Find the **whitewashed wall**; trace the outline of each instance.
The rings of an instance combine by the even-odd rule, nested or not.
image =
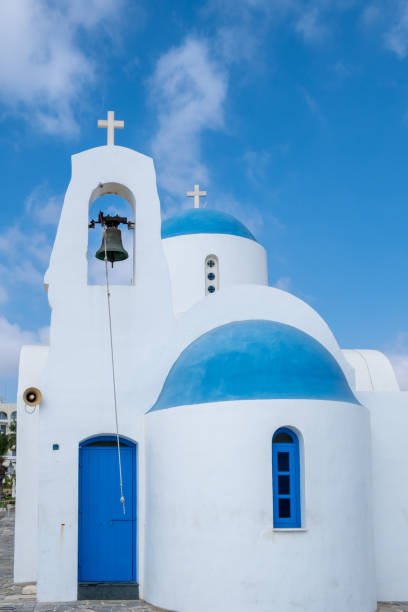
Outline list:
[[[226,566],[228,557],[238,570],[236,559],[243,557],[232,540],[242,543],[250,579],[241,578],[236,592],[255,610],[269,610],[272,602],[282,612],[283,595],[271,590],[271,575],[260,565],[271,557],[273,544],[281,566],[285,548],[294,564],[294,577],[311,566],[311,585],[283,582],[297,598],[306,597],[306,610],[327,612],[322,603],[338,592],[341,603],[348,588],[355,612],[371,612],[373,599],[370,557],[367,455],[369,444],[366,411],[361,407],[325,402],[258,402],[247,404],[196,407],[191,410],[178,408],[143,416],[156,401],[169,370],[183,349],[198,336],[219,325],[246,319],[267,319],[293,325],[314,337],[331,352],[351,382],[354,374],[326,323],[312,308],[290,294],[266,286],[266,269],[264,248],[246,239],[216,236],[222,286],[222,260],[231,261],[229,283],[240,282],[201,300],[195,287],[191,294],[183,287],[171,289],[172,268],[183,249],[169,255],[171,239],[160,240],[160,210],[152,159],[121,147],[101,147],[73,156],[73,170],[46,278],[52,312],[49,357],[39,384],[44,398],[39,411],[39,423],[25,424],[25,435],[38,431],[38,600],[63,602],[77,599],[78,481],[78,444],[89,435],[114,433],[114,420],[105,287],[87,285],[88,204],[101,194],[114,192],[126,198],[135,210],[135,285],[111,287],[120,433],[138,442],[138,579],[142,596],[171,609],[175,595],[169,589],[173,575],[173,591],[181,591],[178,612],[199,612],[199,593],[205,594],[200,582],[193,607],[189,582],[178,589],[183,572],[193,580],[190,567],[207,570],[206,588],[219,595],[219,606],[239,598],[223,588],[212,567],[214,551],[228,583],[234,576]],[[306,532],[278,533],[272,530],[270,483],[264,489],[264,479],[270,477],[269,454],[272,431],[283,424],[297,426],[305,437]],[[219,471],[204,492],[208,502],[195,534],[187,513],[197,516],[191,491],[207,478],[204,454]],[[173,542],[180,525],[176,516],[168,545],[164,542],[169,519],[162,513],[168,502],[174,513],[181,499],[181,514],[188,527],[177,554]],[[244,505],[243,532],[238,515],[231,516],[232,498],[220,497],[226,481],[239,501],[256,493],[261,510],[254,516],[255,501]],[[222,550],[211,529],[214,516],[231,544],[231,552]],[[187,536],[201,540],[207,532],[209,539],[195,561],[187,547]],[[247,264],[245,286],[242,273],[236,276],[232,260],[237,260],[242,244]],[[209,248],[208,238],[193,240],[196,263]],[[19,390],[25,386],[36,366],[24,359]],[[15,576],[32,575],[33,557],[27,573],[20,552],[16,558]],[[20,505],[18,521],[33,520],[33,511]],[[218,510],[221,498],[231,519],[223,523]],[[317,581],[317,566],[324,569],[328,581]],[[359,488],[359,500],[354,507],[349,496]],[[145,455],[145,429],[148,424],[148,464]],[[253,553],[259,575],[248,565]],[[164,562],[181,558],[180,568]],[[174,502],[169,501],[171,481],[174,485]],[[345,435],[346,424],[354,424],[353,432]],[[29,487],[25,481],[21,498],[28,495]],[[335,568],[344,582],[334,582]],[[197,300],[187,312],[173,315]],[[162,482],[167,470],[171,472],[169,483]],[[246,484],[242,491],[236,488],[243,477]],[[172,296],[181,301],[173,311]],[[198,281],[203,292],[204,269]],[[328,483],[334,473],[337,489]],[[249,484],[249,475],[257,471],[258,476]],[[364,510],[367,518],[363,525],[359,518]],[[273,556],[277,576],[283,577]],[[321,498],[327,484],[330,496]],[[147,525],[148,549],[145,544],[145,521]],[[346,452],[351,460],[339,462]],[[354,445],[358,430],[362,441]],[[238,450],[238,464],[231,466]],[[35,481],[36,463],[30,473]],[[59,444],[59,451],[51,450],[54,443]],[[146,498],[146,469],[149,488]],[[234,255],[229,260],[228,245]],[[191,480],[198,475],[196,486]]]
[[[408,416],[408,392],[361,392],[357,394],[361,402],[367,406],[371,414],[372,436],[373,508],[375,539],[375,551],[377,578],[377,596],[379,601],[408,601],[408,583],[407,579],[408,561],[408,492],[407,479],[408,469],[407,446]]]
[[[268,275],[265,249],[255,241],[238,236],[215,234],[195,234],[168,238],[163,241],[164,250],[169,267],[172,290],[173,303],[175,313],[183,312],[205,297],[205,274],[213,270],[204,268],[207,255],[216,255],[218,259],[218,282],[220,291],[235,285],[248,284],[268,285]]]
[[[21,350],[17,399],[17,443],[16,470],[16,507],[15,528],[14,581],[18,583],[36,581],[37,577],[38,501],[39,443],[39,407],[26,409],[23,400],[23,392],[29,387],[42,388],[42,377],[48,355],[48,347],[36,346],[26,346]],[[30,415],[29,411],[33,411]]]
[[[376,609],[371,510],[371,481],[369,420],[367,410],[361,406],[336,402],[280,400],[258,400],[177,407],[150,413],[146,418],[146,495],[146,571],[145,598],[156,605],[180,612],[256,612],[299,612],[372,612]],[[271,443],[273,433],[281,426],[295,427],[303,436],[304,509],[303,530],[273,530]]]
[[[351,350],[343,350],[342,352],[349,364],[353,367],[355,374],[355,390],[360,391],[373,391],[377,392],[392,391],[392,392],[400,390],[394,369],[389,359],[384,354],[377,350],[357,349]]]
[[[111,291],[112,314],[120,423],[120,432],[139,444],[139,477],[138,540],[139,578],[143,596],[144,490],[143,414],[152,404],[157,394],[157,361],[165,346],[173,315],[167,265],[162,248],[160,209],[152,160],[134,151],[120,147],[100,147],[72,156],[72,178],[65,199],[57,234],[46,278],[50,305],[52,310],[49,357],[42,381],[43,402],[40,413],[38,601],[69,601],[77,598],[78,468],[78,443],[90,435],[115,432],[106,297],[105,288],[101,286],[87,286],[87,265],[88,205],[101,194],[114,192],[126,198],[135,209],[135,284],[131,286],[112,286]],[[53,442],[59,444],[60,451],[52,451]]]

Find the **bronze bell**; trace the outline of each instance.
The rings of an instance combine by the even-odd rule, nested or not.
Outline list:
[[[121,232],[117,227],[109,227],[109,226],[104,229],[101,247],[96,251],[95,257],[103,261],[105,260],[105,250],[106,252],[107,260],[112,263],[112,268],[115,261],[122,261],[128,258],[129,256],[122,243]],[[105,246],[105,240],[106,242],[106,249]]]

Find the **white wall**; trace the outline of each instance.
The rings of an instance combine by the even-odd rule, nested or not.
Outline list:
[[[205,274],[212,270],[204,268],[207,255],[216,255],[219,261],[218,274],[219,291],[235,285],[250,284],[268,285],[268,279],[266,255],[265,249],[258,243],[250,239],[232,235],[210,234],[194,234],[168,238],[163,240],[164,250],[169,267],[174,309],[175,313],[183,312],[205,297]]]
[[[220,247],[220,283],[223,284],[223,258],[232,254],[246,268],[246,285],[233,283],[243,280],[231,263],[229,282],[233,285],[200,300],[189,311],[174,317],[168,265],[164,252],[172,239],[161,241],[160,209],[152,160],[134,151],[115,146],[91,149],[73,157],[73,174],[66,196],[45,282],[52,311],[49,355],[40,383],[43,399],[39,413],[38,469],[34,461],[31,475],[35,491],[35,473],[38,473],[38,601],[69,601],[77,598],[78,528],[78,444],[89,436],[115,432],[105,287],[87,285],[88,205],[99,195],[114,192],[126,198],[135,209],[135,285],[111,287],[112,319],[117,380],[120,433],[138,442],[138,576],[141,597],[151,596],[170,608],[173,595],[166,596],[169,583],[154,585],[155,575],[160,579],[165,567],[170,581],[174,565],[164,565],[165,559],[172,560],[173,546],[160,550],[164,560],[151,557],[161,549],[145,550],[145,519],[149,527],[149,545],[159,545],[165,533],[159,506],[153,504],[155,495],[171,495],[163,480],[162,461],[172,448],[173,456],[168,465],[178,477],[177,466],[185,466],[186,485],[181,480],[174,484],[176,491],[186,488],[186,521],[190,502],[188,488],[193,486],[187,467],[196,461],[184,427],[170,439],[160,424],[177,417],[183,424],[185,415],[179,409],[144,417],[157,399],[168,372],[180,353],[190,342],[213,327],[236,320],[263,318],[293,325],[313,336],[334,355],[349,379],[354,375],[328,326],[311,307],[288,293],[261,285],[266,281],[265,253],[262,247],[246,239],[216,236],[217,243],[209,244],[206,236],[202,246],[203,255]],[[244,475],[248,430],[261,445],[259,451],[251,447],[265,475],[267,471],[263,442],[270,431],[258,427],[289,425],[283,411],[275,421],[260,416],[248,419],[245,410],[237,420],[237,437],[228,437],[233,420],[229,412],[203,409],[205,418],[194,421],[191,438],[199,446],[205,441],[225,479],[228,463],[223,464],[223,446],[233,458],[236,443],[241,449]],[[291,416],[292,424],[328,434],[324,443],[313,444],[311,433],[309,448],[315,447],[313,465],[326,461],[325,448],[339,477],[350,478],[349,467],[336,465],[336,452],[329,448],[343,426],[342,415],[357,409],[346,407],[337,418],[339,403],[322,411],[316,401],[315,412],[296,409]],[[320,515],[315,501],[308,519],[315,527],[312,546],[306,545],[305,551],[326,562],[323,539],[328,537],[334,546],[343,537],[345,544],[338,561],[342,572],[352,550],[358,564],[366,551],[366,535],[357,533],[358,524],[345,533],[343,517],[331,540],[326,515]],[[250,547],[259,547],[258,563],[270,557],[270,540],[280,542],[285,536],[272,534],[269,492],[261,487],[257,493],[262,509],[262,522],[254,520],[252,506],[246,509],[247,537],[238,537],[250,557]],[[149,467],[145,461],[145,422],[157,423],[158,456],[150,454],[153,437],[149,434]],[[277,598],[269,586],[270,576],[261,568],[258,584],[264,608]],[[344,570],[345,587],[350,589],[356,605],[354,612],[372,612],[359,606],[364,599],[350,575]],[[366,443],[351,451],[349,435],[339,446],[340,451],[361,453],[361,470],[365,472]],[[33,525],[33,509],[19,502],[18,522]],[[242,529],[236,516],[225,528],[231,542]],[[209,513],[220,492],[220,481],[209,488]],[[27,376],[21,371],[20,390],[25,386],[37,366],[27,361]],[[149,483],[153,486],[148,496],[149,510],[145,516],[145,475],[147,466]],[[244,601],[250,601],[249,590],[240,583],[237,593],[241,592]],[[145,596],[145,558],[146,554],[150,585]],[[187,300],[187,294],[179,293],[172,286],[175,299]],[[306,490],[317,494],[319,488],[313,480]],[[19,497],[26,500],[30,485],[26,483]],[[365,573],[360,580],[365,594],[368,577]],[[329,500],[324,500],[325,512],[335,508]],[[318,588],[316,581],[306,595],[313,601],[313,590]],[[363,409],[359,410],[356,423],[365,418]],[[354,551],[354,540],[362,546],[362,552]],[[25,429],[27,437],[34,426],[32,421]],[[338,489],[333,493],[336,504],[340,502]],[[201,256],[194,246],[194,257],[197,262]],[[290,545],[297,549],[298,541],[290,539]],[[198,612],[196,605],[183,610]],[[192,592],[183,585],[187,599]],[[51,450],[54,443],[59,444],[59,451]],[[270,530],[266,536],[259,535],[263,529]],[[211,561],[213,548],[206,550]],[[328,480],[327,470],[320,485]],[[353,509],[346,516],[354,520]],[[360,504],[365,504],[365,488]],[[310,535],[298,534],[307,541]],[[209,436],[209,427],[217,436]],[[204,288],[204,272],[200,290]]]
[[[83,439],[94,434],[114,432],[114,428],[107,316],[104,288],[96,286],[85,287],[59,284],[57,292],[49,283],[54,307],[52,315],[50,355],[43,381],[44,399],[40,415],[40,458],[38,597],[40,601],[67,601],[76,599],[77,580],[78,444]],[[113,325],[116,354],[120,432],[138,443],[139,470],[138,547],[140,593],[143,598],[145,577],[144,492],[145,485],[144,414],[154,404],[169,370],[181,351],[196,337],[216,326],[234,320],[265,318],[295,325],[312,335],[331,351],[341,363],[342,355],[330,330],[316,312],[299,299],[277,289],[253,285],[232,287],[207,298],[173,322],[166,310],[171,303],[170,293],[166,293],[166,278],[162,283],[153,266],[150,276],[150,285],[146,283],[132,287],[120,286],[111,288]],[[61,254],[61,271],[67,265],[64,250]],[[60,444],[60,452],[52,452],[52,443]],[[162,314],[155,314],[161,303],[164,309]],[[157,239],[157,248],[161,250],[161,240]],[[147,294],[139,301],[140,292]]]
[[[377,577],[377,596],[379,601],[408,601],[407,571],[408,567],[408,470],[407,447],[408,415],[408,392],[380,393],[361,393],[357,396],[370,410],[372,427],[373,485],[373,508],[375,535],[375,550]]]
[[[42,407],[36,407],[32,414],[28,413],[34,408],[26,408],[23,399],[23,394],[26,388],[33,386],[42,389],[42,377],[48,354],[48,347],[38,346],[24,346],[20,354],[19,376],[17,398],[17,445],[16,468],[16,507],[15,530],[14,573],[14,581],[18,583],[36,581],[37,575],[38,506],[39,433],[39,411]]]
[[[88,205],[101,194],[114,192],[126,198],[135,210],[135,283],[131,286],[111,286],[112,321],[117,375],[118,403],[120,432],[139,443],[139,506],[138,511],[139,575],[143,597],[144,517],[143,413],[153,404],[159,385],[156,364],[166,345],[168,332],[173,318],[168,268],[162,248],[160,210],[152,159],[133,151],[121,147],[107,146],[86,151],[72,157],[72,178],[66,196],[46,278],[50,305],[52,309],[49,358],[42,381],[43,402],[40,413],[38,596],[39,601],[69,601],[77,598],[78,470],[78,443],[88,436],[115,431],[106,295],[104,286],[87,286]],[[53,442],[60,445],[60,451],[52,451]]]
[[[179,407],[150,413],[146,418],[146,505],[146,571],[145,598],[156,605],[179,612],[270,612],[274,610],[281,612],[372,612],[376,609],[371,512],[369,418],[365,407],[337,402],[280,400],[258,400]],[[271,443],[273,433],[281,426],[295,426],[303,435],[305,515],[303,521],[304,531],[278,531],[273,529]]]
[[[355,390],[360,391],[375,391],[379,392],[388,391],[398,391],[400,390],[396,375],[390,361],[384,354],[377,350],[357,349],[351,350],[343,350],[342,352],[347,361],[353,367],[355,374]]]

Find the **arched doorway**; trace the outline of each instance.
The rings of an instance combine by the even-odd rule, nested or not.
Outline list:
[[[120,492],[117,441],[113,434],[89,438],[81,443],[79,449],[79,485],[78,564],[79,598],[115,598],[115,582],[123,590],[125,582],[130,587],[132,582],[137,589],[136,545],[137,531],[137,445],[131,441],[121,437],[120,444],[125,513],[120,498]],[[130,589],[133,599],[136,590]],[[125,598],[122,591],[120,598]],[[96,582],[99,586],[95,592]]]

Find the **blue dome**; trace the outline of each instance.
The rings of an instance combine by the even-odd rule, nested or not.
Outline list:
[[[340,401],[358,403],[350,388],[342,370],[333,356],[314,338],[292,326],[267,320],[249,320],[227,324],[213,329],[192,342],[181,354],[169,372],[159,397],[151,411],[186,405],[225,401],[256,399],[287,399],[292,398]]]
[[[203,234],[207,233],[216,234],[226,234],[244,237],[254,241],[257,241],[250,231],[239,221],[233,216],[219,211],[208,209],[193,208],[182,212],[174,216],[162,221],[162,226],[161,233],[163,239],[178,236],[190,234]]]

